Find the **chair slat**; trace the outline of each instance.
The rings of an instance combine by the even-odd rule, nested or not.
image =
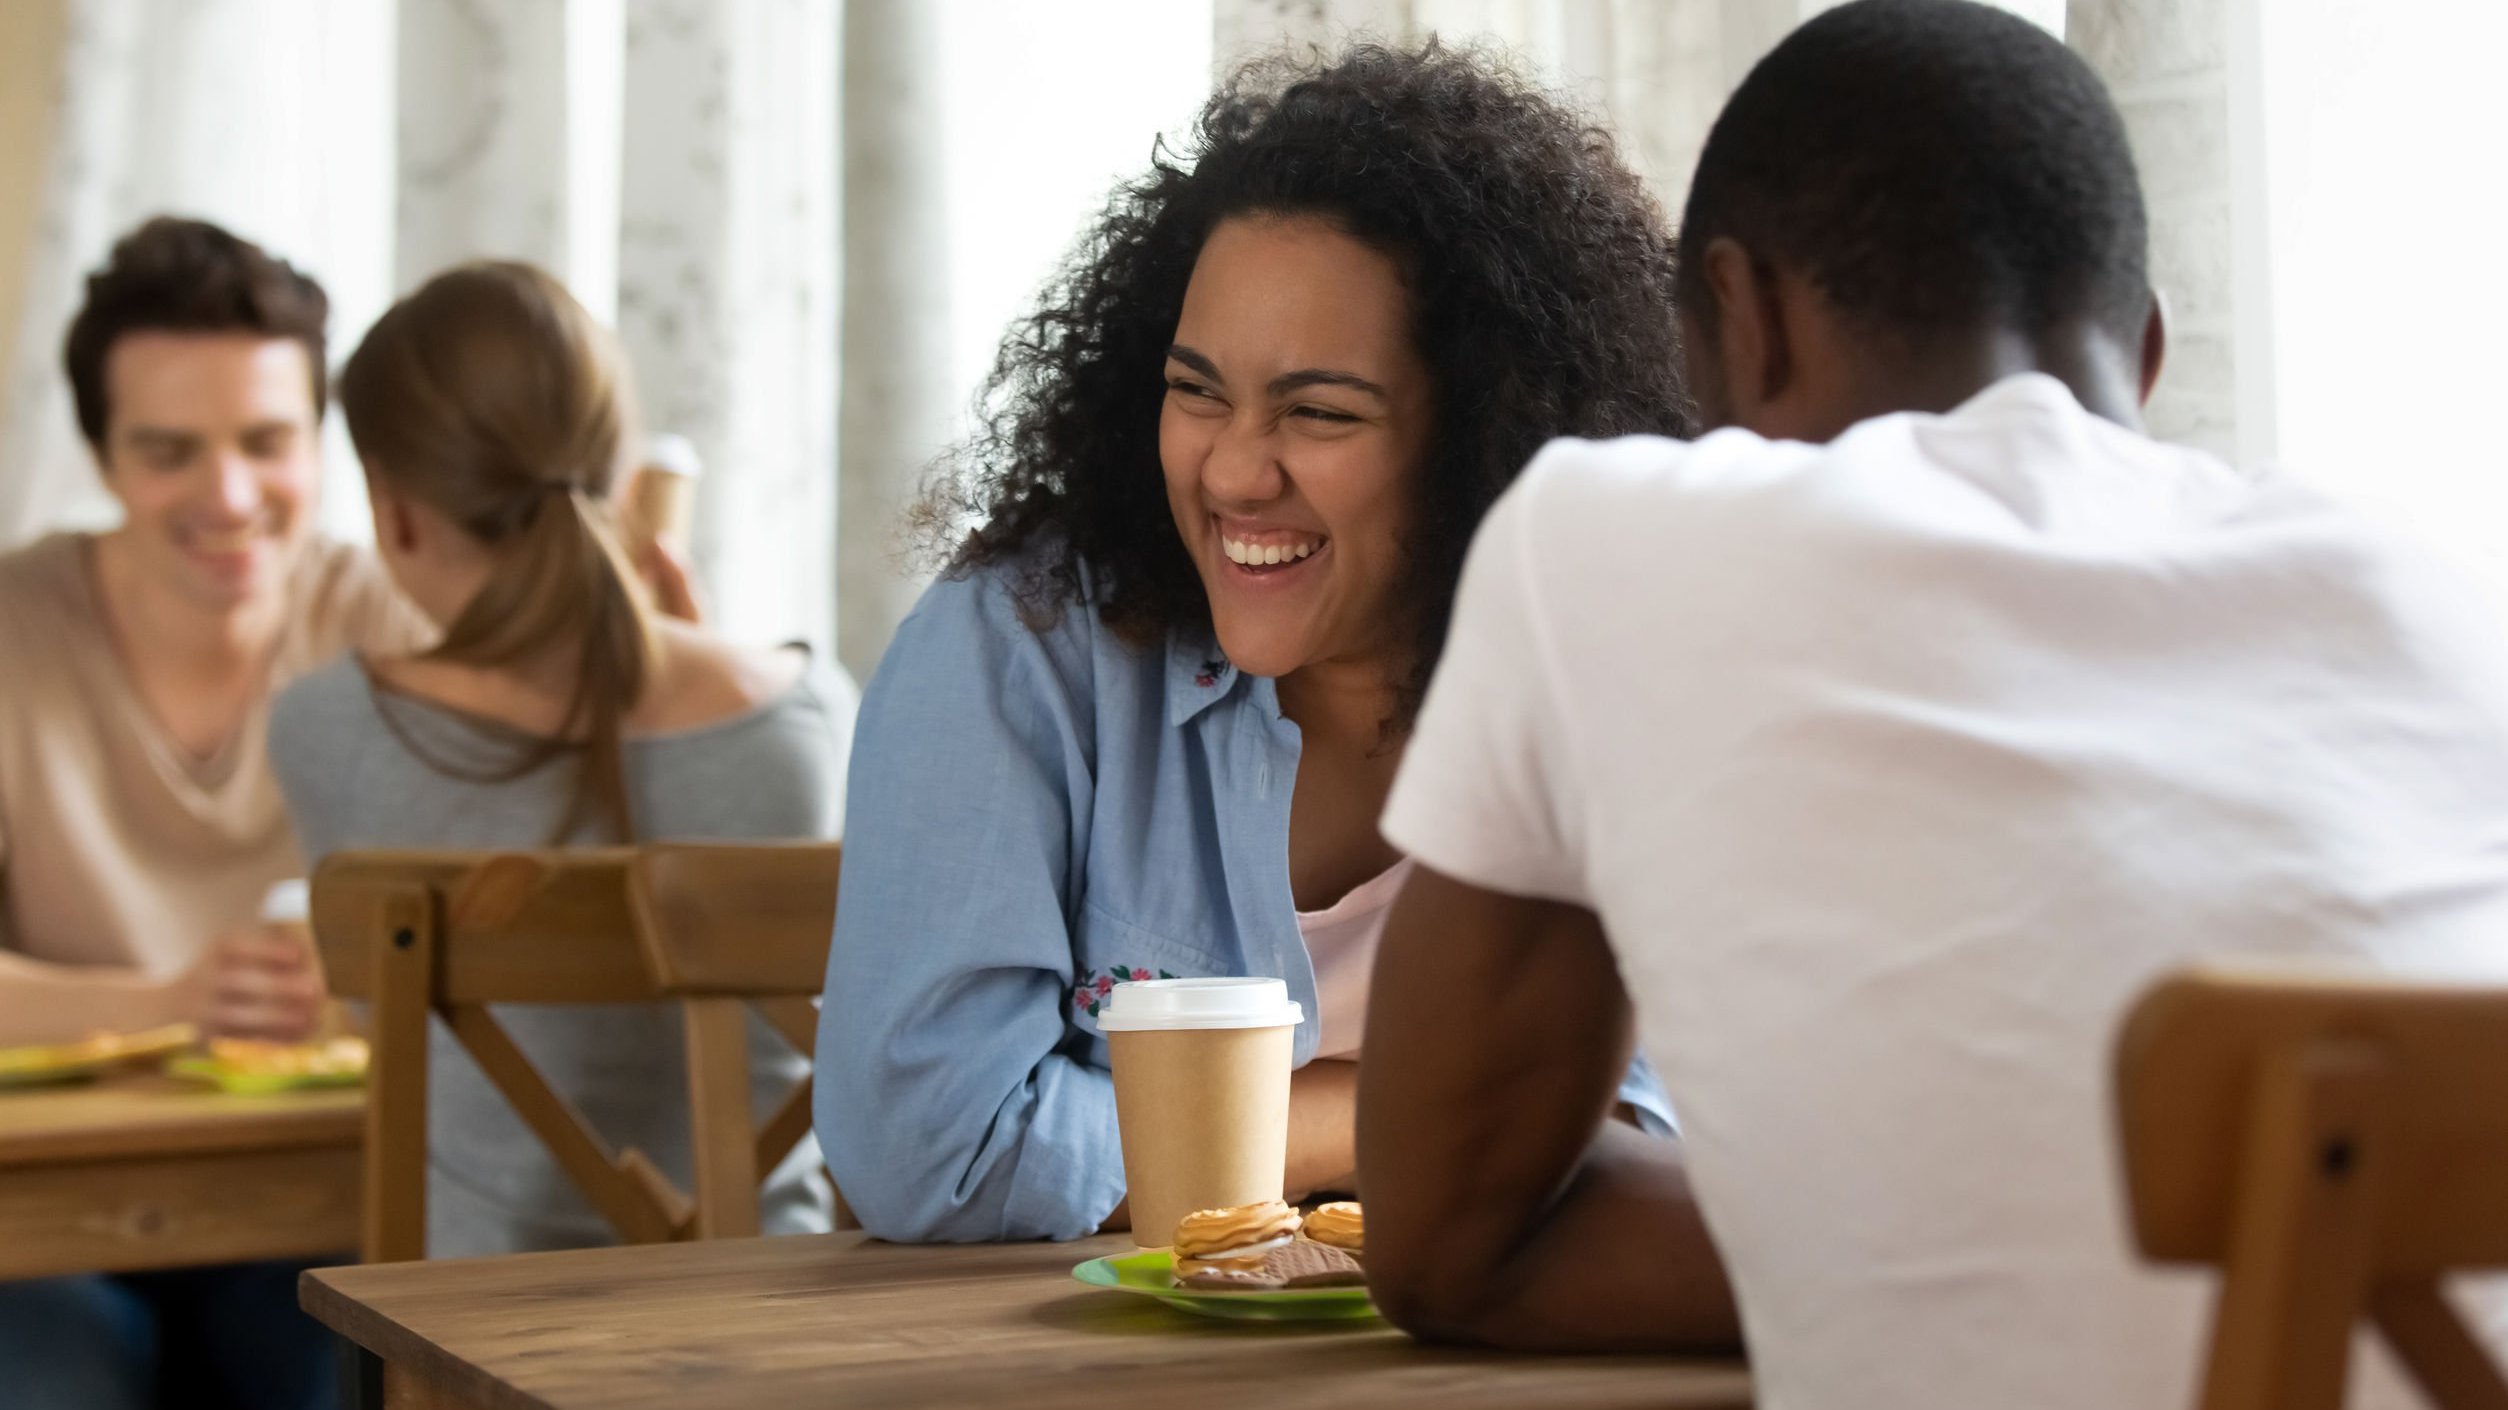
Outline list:
[[[806,1077],[783,1097],[769,1117],[758,1128],[755,1140],[755,1157],[757,1170],[769,1173],[786,1158],[812,1127],[812,1080]]]
[[[633,860],[630,895],[643,920],[656,985],[674,994],[815,997],[823,987],[833,926],[841,850],[836,843],[761,847],[686,843],[649,846]]]
[[[613,1153],[572,1103],[548,1086],[519,1047],[483,1007],[449,1004],[441,1013],[454,1035],[509,1104],[608,1222],[630,1242],[658,1242],[672,1239],[677,1221],[668,1201],[657,1198],[649,1182],[628,1176],[623,1158]]]
[[[2119,1036],[2116,1057],[2118,1113],[2135,1239],[2154,1261],[2221,1264],[2224,1270],[2202,1410],[2326,1410],[2343,1402],[2351,1327],[2368,1314],[2442,1410],[2508,1410],[2508,1380],[2437,1287],[2444,1272],[2508,1266],[2508,1262],[2508,987],[2422,983],[2322,970],[2305,972],[2193,971],[2163,980],[2139,1001]]]
[[[834,910],[839,852],[834,844],[662,846],[524,852],[394,851],[334,854],[315,871],[312,924],[334,992],[375,1001],[373,1103],[368,1122],[365,1251],[370,1262],[424,1256],[428,1016],[438,1013],[513,1109],[620,1236],[634,1243],[757,1232],[759,1182],[809,1130],[807,1079],[756,1128],[750,1105],[748,1007],[805,1055],[811,1052]],[[484,1005],[679,1002],[685,1029],[695,1193],[682,1192],[642,1151],[613,1152],[569,1100],[549,1086]]]
[[[2394,1065],[2393,1127],[2400,1144],[2386,1155],[2375,1273],[2382,1278],[2425,1277],[2445,1268],[2508,1267],[2508,1101],[2508,988],[2404,983],[2372,977],[2280,976],[2248,971],[2197,971],[2161,982],[2138,1005],[2119,1038],[2117,1088],[2136,1238],[2143,1253],[2161,1262],[2218,1263],[2223,1255],[2235,1184],[2235,1157],[2219,1133],[2243,1129],[2260,1055],[2327,1035],[2361,1038],[2379,1044]]]

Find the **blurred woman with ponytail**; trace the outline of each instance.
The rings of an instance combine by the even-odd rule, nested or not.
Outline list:
[[[344,366],[337,395],[369,483],[379,555],[405,594],[443,630],[432,649],[397,659],[357,657],[303,679],[276,703],[270,749],[308,860],[336,850],[388,847],[534,847],[670,839],[809,839],[838,835],[854,700],[850,684],[797,649],[769,653],[736,648],[654,609],[612,526],[608,497],[633,447],[632,395],[612,340],[552,276],[528,265],[480,262],[443,273],[386,312]],[[430,1110],[429,1255],[443,1257],[608,1243],[611,1234],[455,1043],[436,1033]],[[614,1145],[643,1150],[684,1185],[690,1161],[676,1014],[652,1006],[515,1008],[500,1014],[521,1047]],[[808,1143],[770,1181],[763,1210],[768,1233],[825,1228],[827,1202]],[[758,1025],[752,1066],[761,1092],[785,1088],[807,1064]]]

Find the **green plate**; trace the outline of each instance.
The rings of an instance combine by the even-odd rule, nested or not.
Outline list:
[[[116,1063],[117,1059],[105,1058],[73,1064],[36,1067],[0,1066],[0,1089],[27,1088],[62,1085],[90,1080]]]
[[[210,1083],[228,1094],[254,1096],[301,1090],[358,1086],[364,1081],[364,1073],[316,1075],[291,1075],[238,1073],[201,1054],[186,1054],[168,1060],[165,1069],[170,1075]]]
[[[1355,1320],[1378,1316],[1364,1286],[1267,1291],[1200,1291],[1175,1286],[1170,1255],[1163,1250],[1089,1260],[1074,1267],[1071,1275],[1082,1284],[1151,1297],[1188,1312],[1215,1318],[1274,1321]]]

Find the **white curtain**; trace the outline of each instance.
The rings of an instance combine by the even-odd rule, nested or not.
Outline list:
[[[452,262],[485,256],[528,259],[557,271],[595,314],[615,323],[636,375],[648,430],[687,436],[708,468],[699,482],[694,552],[717,619],[741,637],[835,642],[838,169],[836,158],[839,36],[833,8],[807,0],[398,0],[395,285],[405,290]]]
[[[103,525],[112,517],[75,430],[56,351],[83,284],[118,234],[161,210],[196,214],[225,224],[318,275],[334,297],[333,354],[344,355],[389,300],[450,263],[477,257],[527,258],[559,273],[593,312],[616,325],[638,380],[648,429],[688,436],[705,460],[693,547],[718,621],[743,638],[836,644],[840,11],[820,0],[68,0],[55,128],[0,426],[0,547],[60,525]],[[363,537],[363,485],[335,425],[323,520],[335,533]],[[875,230],[877,211],[914,216],[883,194],[856,223]],[[861,655],[877,653],[886,624],[874,617]],[[887,554],[865,553],[863,571],[892,575]]]
[[[1246,56],[1284,44],[1336,44],[1358,35],[1416,40],[1433,33],[1453,42],[1495,41],[1529,63],[1540,79],[1573,95],[1610,120],[1628,160],[1677,219],[1697,153],[1727,95],[1759,57],[1799,23],[1840,0],[1217,0],[1215,60],[1222,72]],[[2062,34],[2066,0],[1990,0]]]
[[[59,360],[61,337],[83,294],[83,274],[100,263],[114,238],[148,215],[169,210],[208,218],[266,244],[321,276],[334,301],[334,339],[371,321],[390,294],[390,171],[376,154],[388,149],[393,118],[389,7],[370,0],[337,0],[317,6],[290,0],[73,0],[67,7],[48,159],[24,275],[21,318],[0,396],[0,547],[18,544],[52,527],[106,525],[113,515],[76,429]],[[325,522],[352,528],[364,511],[352,466],[335,452]]]

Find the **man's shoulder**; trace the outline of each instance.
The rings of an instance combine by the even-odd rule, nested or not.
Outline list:
[[[1782,536],[1805,490],[1819,478],[1823,448],[1768,439],[1731,429],[1686,442],[1656,436],[1554,441],[1540,452],[1490,515],[1482,534],[1495,543],[1511,543],[1523,571],[1550,581],[1581,578],[1632,583],[1631,572],[1664,583],[1705,568],[1741,547],[1764,549]]]
[[[305,644],[307,664],[327,662],[346,650],[361,649],[391,654],[414,650],[430,635],[417,610],[398,591],[381,563],[370,550],[318,535],[306,543],[290,589]]]
[[[1744,430],[1729,427],[1688,442],[1658,435],[1636,435],[1607,439],[1560,438],[1547,444],[1528,466],[1522,479],[1531,494],[1579,494],[1636,501],[1743,491],[1776,483],[1818,462],[1823,448],[1769,440]]]
[[[75,591],[86,535],[60,531],[0,554],[0,613],[20,614],[30,618],[54,615],[65,609]]]

